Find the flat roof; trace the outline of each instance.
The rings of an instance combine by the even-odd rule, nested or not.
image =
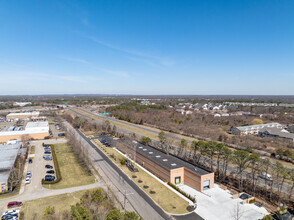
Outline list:
[[[49,127],[48,121],[39,121],[35,122],[28,122],[26,125],[25,129],[36,128],[40,128]]]
[[[168,154],[158,149],[151,146],[144,145],[140,143],[139,142],[136,148],[137,153],[138,153],[158,164],[163,167],[170,170],[181,168],[186,168],[195,173],[196,173],[201,176],[204,175],[208,174],[213,173],[213,172],[194,164],[188,162],[174,155],[170,154]]]
[[[27,112],[15,113],[11,113],[6,116],[18,116],[29,115],[27,116],[34,115],[39,115],[39,112],[37,111],[33,111],[31,112]]]
[[[2,183],[6,183],[8,181],[10,174],[10,169],[8,172],[7,170],[3,171],[0,170],[0,185]]]
[[[245,131],[248,130],[257,129],[261,129],[265,127],[281,127],[282,125],[278,123],[269,123],[265,124],[260,124],[254,125],[244,126],[236,127],[237,129]]]
[[[14,144],[10,144],[0,145],[0,170],[4,170],[11,169],[13,166],[19,151],[21,146],[21,143],[18,143]]]
[[[193,164],[178,157],[172,154],[168,154],[158,149],[151,146],[143,145],[144,144],[137,142],[136,152],[139,154],[151,160],[159,165],[164,168],[170,170],[181,168],[186,168],[195,173],[201,176],[209,174],[213,172],[198,165]],[[93,137],[100,139],[100,140],[104,139],[111,144],[113,140],[113,137],[108,135],[96,135]],[[119,139],[116,141],[123,141],[123,139]]]

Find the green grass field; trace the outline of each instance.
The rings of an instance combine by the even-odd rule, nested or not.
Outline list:
[[[60,168],[62,179],[60,182],[51,185],[51,189],[58,189],[67,188],[95,183],[95,176],[93,175],[89,175],[86,170],[82,167],[73,151],[70,151],[70,147],[66,144],[57,144],[55,145],[54,145],[58,163]],[[43,187],[49,188],[48,184]]]
[[[106,155],[119,167],[142,189],[157,203],[166,211],[173,214],[183,214],[188,212],[186,209],[189,204],[188,202],[180,197],[175,193],[141,169],[139,167],[139,172],[132,172],[124,165],[120,165],[120,159],[125,158],[120,154],[113,148],[105,147],[97,140],[94,140],[93,143],[98,147],[103,150]],[[116,160],[110,156],[113,155],[118,158]],[[144,186],[148,186],[149,188],[145,190]],[[149,192],[154,190],[155,194]],[[136,178],[132,178],[135,174]],[[141,179],[141,183],[137,182]]]

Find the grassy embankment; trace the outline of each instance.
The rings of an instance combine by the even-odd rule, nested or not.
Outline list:
[[[176,214],[183,214],[188,212],[186,209],[189,204],[188,202],[180,197],[175,193],[144,171],[138,167],[139,172],[134,172],[130,171],[126,165],[121,165],[120,160],[125,158],[114,149],[109,147],[106,147],[99,142],[99,141],[94,139],[93,142],[99,149],[103,150],[108,157],[121,169],[144,191],[158,204],[163,208],[166,212]],[[132,177],[136,175],[136,178]],[[148,188],[145,187],[148,186]]]

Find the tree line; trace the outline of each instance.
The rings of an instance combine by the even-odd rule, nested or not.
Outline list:
[[[215,172],[215,179],[218,181],[227,185],[235,186],[238,190],[247,192],[256,196],[260,196],[274,203],[286,202],[292,206],[293,206],[294,173],[294,169],[286,167],[280,161],[271,162],[270,159],[261,157],[258,153],[255,153],[252,149],[248,150],[233,150],[222,143],[211,141],[193,141],[189,144],[188,140],[182,139],[177,147],[173,149],[166,145],[167,136],[162,130],[158,135],[160,146],[165,151],[174,153],[178,156],[193,163],[207,168]],[[287,182],[288,188],[283,191],[286,182]],[[271,173],[271,177],[267,175]],[[263,179],[259,178],[263,175]],[[145,137],[141,139],[148,139]]]

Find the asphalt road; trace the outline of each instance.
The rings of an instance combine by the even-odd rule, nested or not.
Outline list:
[[[100,175],[105,176],[109,180],[108,184],[114,185],[114,186],[120,193],[120,199],[124,204],[124,194],[126,194],[127,205],[145,219],[155,220],[164,219],[171,219],[171,217],[160,208],[153,200],[132,181],[128,178],[129,177],[125,174],[102,152],[81,132],[72,128],[67,122],[64,122],[65,127],[73,132],[75,135],[80,137],[81,144],[85,146],[87,144],[87,148],[92,159],[93,166],[98,170]]]
[[[106,116],[102,114],[95,114],[89,111],[82,109],[83,108],[72,107],[72,108],[67,108],[71,111],[77,114],[90,118],[89,116],[81,114],[80,112],[74,110],[73,108],[77,109],[84,112],[88,114],[90,114],[96,117],[100,117],[99,118],[115,122],[122,124],[139,129],[156,134],[157,136],[159,133],[159,132],[152,129],[147,128],[145,127],[130,123],[120,120],[110,117]],[[175,135],[169,134],[166,135],[170,137],[171,137],[176,140],[180,140],[179,141],[183,138],[181,138]],[[133,132],[126,129],[119,128],[125,133],[127,133],[132,134]],[[141,135],[136,133],[136,135],[140,137]]]

